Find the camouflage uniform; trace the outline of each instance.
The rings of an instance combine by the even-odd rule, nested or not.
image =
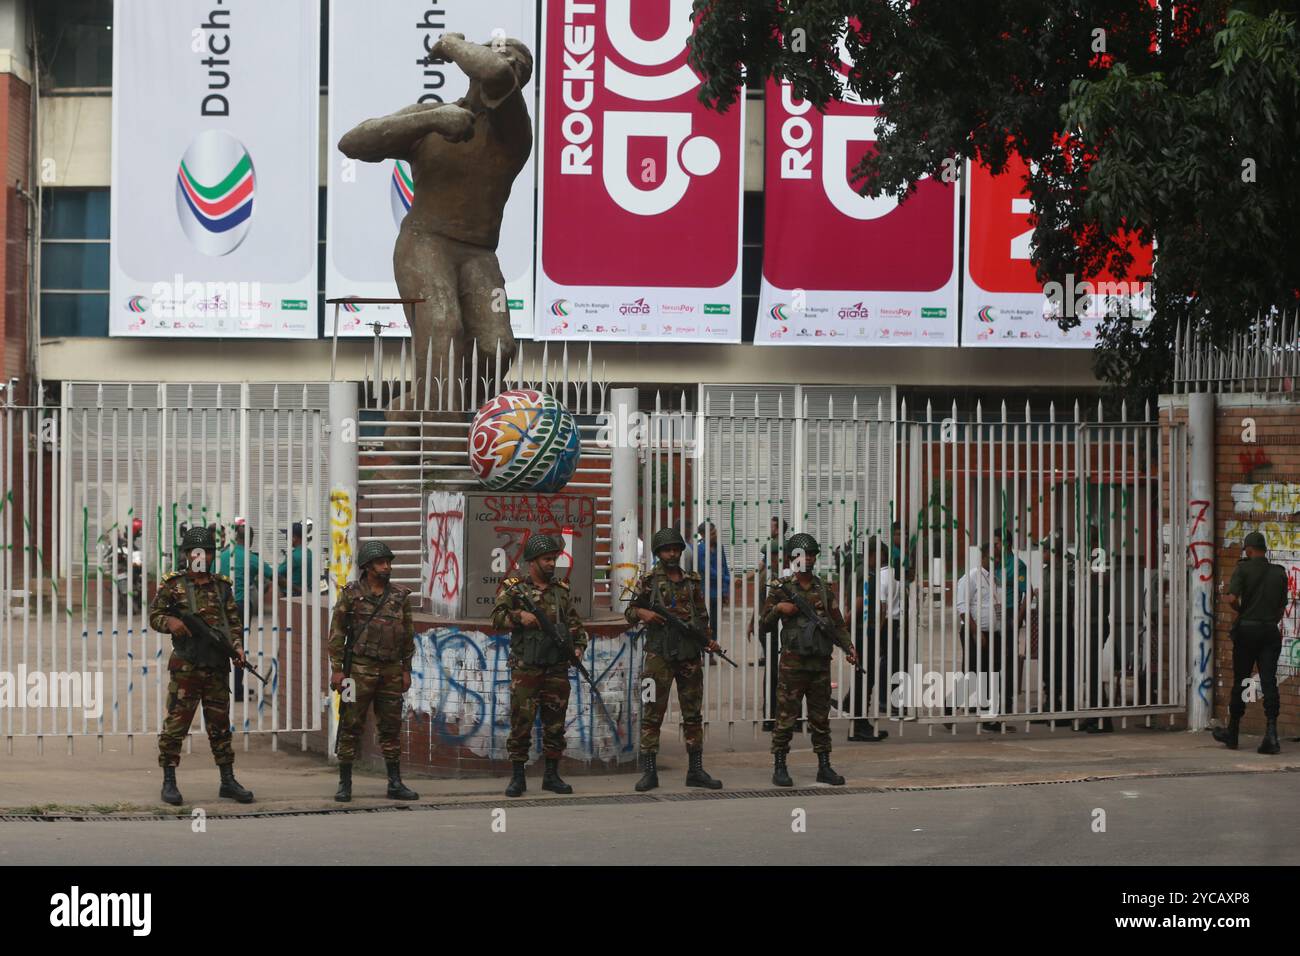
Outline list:
[[[762,614],[762,624],[768,628],[780,621],[782,628],[780,670],[777,697],[777,720],[771,743],[772,754],[788,753],[795,723],[800,714],[802,699],[807,698],[808,716],[814,752],[829,754],[832,748],[829,724],[829,711],[831,699],[830,664],[833,649],[831,641],[816,631],[801,613],[782,619],[776,608],[777,603],[791,602],[778,582],[769,586]],[[784,583],[794,593],[800,593],[817,612],[834,626],[836,633],[835,643],[847,654],[853,651],[842,617],[829,586],[818,575],[812,575],[808,587],[803,589],[795,577]]]
[[[685,636],[680,636],[665,625],[647,624],[646,629],[645,655],[642,674],[654,681],[654,698],[643,710],[640,749],[643,754],[656,754],[659,748],[660,731],[674,680],[677,684],[678,699],[682,714],[682,727],[688,753],[700,752],[703,748],[702,706],[704,689],[703,646]],[[672,609],[693,628],[713,639],[707,606],[699,575],[693,572],[685,572],[681,581],[673,582],[662,563],[656,563],[652,571],[637,583],[635,601],[648,599]],[[630,605],[624,612],[628,623],[639,623],[637,608]]]
[[[400,759],[400,735],[404,693],[403,689],[404,675],[409,673],[414,652],[414,632],[409,599],[410,589],[391,584],[386,601],[357,580],[345,586],[335,606],[330,626],[329,651],[332,670],[342,672],[345,646],[351,630],[365,624],[365,632],[353,637],[353,655],[350,676],[354,683],[355,700],[342,705],[337,755],[341,764],[351,764],[355,759],[358,739],[363,733],[367,714],[373,702],[382,753],[386,762],[393,763]]]
[[[520,586],[563,634],[566,627],[573,646],[579,653],[585,652],[588,636],[572,602],[568,581],[556,579],[545,586],[538,586],[529,578],[510,576],[502,581],[492,612],[492,624],[498,630],[510,629],[511,637],[509,664],[511,671],[511,729],[507,743],[509,758],[515,762],[527,762],[531,735],[539,707],[543,726],[543,754],[548,759],[560,759],[565,748],[565,719],[570,692],[569,670],[573,665],[572,652],[558,649],[540,628],[523,628],[514,614],[522,608],[518,599],[507,590]]]
[[[169,680],[166,716],[158,739],[160,767],[174,767],[179,764],[182,743],[191,726],[196,709],[202,704],[206,728],[215,763],[219,766],[233,765],[234,753],[231,742],[229,675],[231,663],[228,653],[213,642],[194,635],[172,636],[173,650],[168,662]],[[149,623],[153,629],[167,633],[166,618],[189,612],[197,614],[210,626],[228,631],[237,650],[243,650],[239,630],[240,612],[234,599],[232,581],[224,576],[212,575],[203,583],[193,581],[188,572],[176,571],[165,575],[149,609]]]

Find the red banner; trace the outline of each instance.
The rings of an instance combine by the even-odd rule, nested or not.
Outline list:
[[[1150,284],[1138,278],[1151,273],[1152,248],[1133,245],[1134,261],[1126,276],[1065,276],[1062,281],[1045,286],[1037,278],[1030,256],[1032,229],[1030,222],[1031,205],[1024,183],[1026,168],[1018,156],[1012,156],[1005,174],[994,177],[984,165],[968,164],[967,231],[963,300],[962,345],[1090,348],[1095,342],[1097,325],[1109,307],[1123,309],[1139,319],[1150,316]],[[1079,318],[1082,323],[1067,332],[1060,329],[1059,318],[1064,312]]]
[[[743,185],[743,103],[723,115],[707,109],[696,99],[700,80],[685,60],[691,28],[692,0],[550,0],[545,4],[540,163],[540,239],[538,245],[538,337],[575,339],[738,341],[740,337],[741,200]]]
[[[926,178],[903,204],[889,195],[872,199],[859,195],[852,182],[852,171],[875,145],[878,106],[855,101],[846,87],[845,100],[828,102],[824,115],[795,96],[789,83],[769,83],[766,100],[765,235],[762,294],[755,340],[757,344],[956,345],[957,300],[957,191],[951,184]]]

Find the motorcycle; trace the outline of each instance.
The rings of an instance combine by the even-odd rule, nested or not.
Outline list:
[[[119,534],[102,563],[111,565],[111,571],[115,587],[124,606],[128,600],[137,613],[142,612],[143,600],[143,553],[139,546],[138,534],[133,536],[129,544],[124,535]]]

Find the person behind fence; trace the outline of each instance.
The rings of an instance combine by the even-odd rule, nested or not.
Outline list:
[[[704,589],[710,604],[719,600],[724,607],[730,604],[731,582],[731,574],[725,552],[720,542],[716,526],[710,519],[698,525],[697,532],[700,539],[696,545],[694,566],[693,570],[701,576]]]
[[[705,645],[669,627],[662,615],[643,607],[628,606],[624,616],[629,623],[645,623],[646,635],[642,680],[653,681],[653,695],[643,708],[640,747],[642,776],[634,788],[640,793],[659,786],[656,763],[661,727],[675,680],[689,765],[685,786],[721,789],[722,782],[711,777],[702,766],[704,737],[702,713],[704,690],[703,653],[721,650],[715,640],[698,574],[681,570],[680,560],[687,543],[675,528],[658,529],[651,540],[656,562],[649,573],[637,582],[633,603],[651,602],[661,605],[708,639]]]
[[[848,740],[852,742],[878,742],[888,737],[888,731],[876,729],[866,716],[873,696],[879,705],[884,686],[885,662],[879,651],[880,643],[877,638],[877,606],[873,601],[877,568],[882,547],[878,539],[873,536],[866,542],[865,565],[859,555],[847,565],[848,583],[856,595],[854,603],[855,613],[860,621],[860,628],[854,640],[856,652],[863,664],[864,674],[855,670],[853,694],[844,696],[841,702],[841,710],[851,711],[852,700],[856,699],[863,717],[851,720]],[[855,587],[858,574],[861,574],[861,588]]]
[[[1103,659],[1105,646],[1110,637],[1111,592],[1108,560],[1102,549],[1100,529],[1093,524],[1089,529],[1088,551],[1084,568],[1088,592],[1088,604],[1085,630],[1088,635],[1084,652],[1087,662],[1088,684],[1086,699],[1088,708],[1103,708],[1103,686],[1110,681],[1114,671],[1103,671]],[[1088,718],[1078,729],[1091,733],[1113,733],[1113,725],[1110,717]]]
[[[777,697],[778,715],[770,749],[774,757],[773,784],[782,787],[794,786],[786,764],[795,722],[806,699],[813,746],[818,759],[817,781],[842,786],[845,780],[830,765],[832,742],[829,723],[831,696],[830,663],[836,644],[843,650],[851,666],[859,661],[829,586],[813,572],[820,548],[817,540],[807,533],[796,533],[786,542],[785,555],[795,574],[788,580],[771,583],[764,603],[763,624],[782,623],[780,670]],[[807,611],[801,610],[795,596],[807,604]]]
[[[301,522],[295,522],[291,529],[291,550],[287,559],[279,565],[276,572],[281,592],[288,595],[300,595],[305,591],[309,594],[314,587],[313,562],[311,551],[304,547],[303,534],[303,526]]]
[[[409,589],[391,582],[393,552],[383,541],[371,540],[361,543],[356,558],[361,577],[343,587],[332,613],[328,644],[331,667],[330,688],[342,694],[337,751],[339,763],[339,786],[334,800],[347,803],[352,797],[352,767],[368,714],[373,704],[381,749],[386,764],[388,799],[418,800],[418,794],[404,785],[400,773],[400,736],[404,694],[410,689],[412,660],[415,648]]]
[[[1075,710],[1075,654],[1076,638],[1075,625],[1077,605],[1076,566],[1074,556],[1066,550],[1062,534],[1058,531],[1045,543],[1043,572],[1045,590],[1047,638],[1045,644],[1050,660],[1045,677],[1047,685],[1044,689],[1050,710],[1066,712]],[[1054,725],[1060,722],[1048,721]]]
[[[264,592],[269,592],[272,579],[272,567],[262,560],[257,552],[249,550],[254,534],[253,529],[243,519],[237,517],[234,522],[233,542],[229,548],[221,553],[218,571],[233,581],[235,600],[240,610],[240,623],[241,633],[247,633],[258,613]],[[244,699],[245,694],[243,669],[236,669],[234,690],[236,699]],[[245,565],[254,583],[251,589],[246,587]],[[251,698],[256,696],[250,687],[247,695]]]
[[[1281,634],[1279,626],[1286,609],[1288,594],[1287,574],[1285,568],[1268,560],[1266,539],[1261,532],[1253,531],[1244,538],[1245,556],[1237,565],[1230,580],[1227,599],[1236,616],[1231,632],[1233,651],[1233,680],[1229,701],[1229,722],[1227,727],[1213,730],[1213,738],[1231,749],[1237,749],[1240,721],[1246,710],[1248,700],[1254,699],[1256,690],[1251,672],[1258,667],[1258,692],[1262,699],[1266,722],[1265,735],[1257,751],[1261,754],[1280,754],[1277,724],[1280,708],[1280,700],[1277,682],[1277,665],[1281,650]]]
[[[989,699],[972,698],[970,694],[948,702],[950,706],[997,709],[1001,713],[1003,698],[998,686],[1002,680],[1001,625],[1003,615],[1002,598],[990,568],[990,547],[986,542],[979,547],[980,562],[967,571],[957,582],[954,601],[962,641],[964,670],[989,679],[979,680],[977,686],[988,687]],[[1002,721],[987,721],[982,725],[991,730],[1002,730]]]
[[[999,620],[999,634],[995,647],[992,669],[998,671],[1001,696],[999,704],[1002,714],[1009,716],[1016,712],[1016,675],[1019,670],[1019,656],[1018,635],[1025,626],[1029,608],[1028,567],[1016,554],[1012,534],[1008,529],[998,528],[994,533],[992,548],[992,562],[995,583],[1000,587],[1001,614]],[[1015,730],[1008,723],[1006,730]],[[992,729],[999,729],[995,724]]]
[[[239,620],[230,580],[213,572],[216,555],[215,536],[209,528],[188,528],[182,539],[185,568],[165,574],[148,612],[151,628],[172,634],[173,648],[168,664],[169,679],[166,715],[158,739],[159,763],[163,770],[161,800],[175,806],[184,802],[175,778],[183,741],[189,730],[196,710],[201,704],[212,754],[220,775],[219,796],[243,803],[253,802],[254,795],[235,780],[228,680],[232,660],[227,649],[208,637],[192,634],[177,614],[192,614],[229,636],[237,662],[243,662],[245,652],[236,626]]]
[[[881,613],[880,625],[884,630],[884,639],[879,642],[879,655],[882,679],[881,696],[887,701],[893,673],[906,672],[908,666],[906,657],[908,628],[910,615],[909,585],[915,576],[915,569],[901,545],[901,529],[894,524],[894,544],[890,547],[888,564],[880,568],[876,576],[875,596]]]
[[[561,778],[557,769],[565,748],[565,718],[571,689],[569,672],[582,657],[589,637],[573,603],[568,581],[555,578],[556,559],[563,551],[563,541],[548,534],[535,534],[528,538],[522,555],[529,568],[525,576],[516,572],[501,581],[492,613],[492,624],[499,630],[510,629],[510,731],[506,745],[512,764],[512,776],[504,794],[516,798],[526,791],[525,771],[534,727],[540,709],[545,766],[542,789],[562,794],[572,793],[574,789]],[[525,608],[521,593],[546,616],[555,629],[558,640],[547,635],[538,617]]]

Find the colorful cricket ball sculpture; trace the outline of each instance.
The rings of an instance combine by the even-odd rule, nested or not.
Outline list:
[[[494,491],[516,490],[556,493],[572,479],[580,456],[580,440],[577,424],[572,414],[552,396],[531,389],[517,389],[504,392],[481,407],[472,424],[469,435],[470,467],[482,485]]]

